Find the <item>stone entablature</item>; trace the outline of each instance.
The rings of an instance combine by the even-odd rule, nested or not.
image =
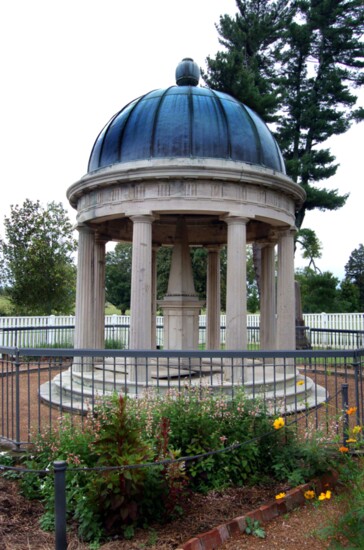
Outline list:
[[[209,160],[174,159],[172,160],[154,160],[120,165],[89,174],[70,187],[67,195],[72,205],[77,206],[79,223],[97,223],[104,220],[148,213],[179,213],[185,211],[191,213],[242,216],[258,220],[266,221],[274,225],[294,225],[294,215],[297,204],[304,200],[304,191],[288,177],[269,169],[236,162]]]

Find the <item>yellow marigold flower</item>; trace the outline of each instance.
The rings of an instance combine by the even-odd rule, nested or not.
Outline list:
[[[282,492],[280,493],[275,496],[276,500],[278,500],[283,498],[287,495],[286,494],[285,492]]]
[[[352,428],[352,432],[354,435],[358,435],[362,430],[362,427],[358,425],[356,426],[354,426],[353,430]]]
[[[351,415],[355,414],[356,410],[357,412],[357,407],[351,407],[345,412],[349,415]]]
[[[357,440],[353,438],[350,438],[346,440],[346,443],[356,443],[357,441]]]
[[[309,490],[304,493],[304,497],[308,500],[315,498],[315,492],[313,490]]]
[[[339,451],[342,453],[347,453],[349,451],[348,447],[342,446],[339,448]]]
[[[319,500],[321,501],[326,499],[326,493],[321,493],[318,498],[318,500]]]
[[[283,427],[284,427],[285,423],[284,419],[281,417],[280,417],[276,419],[275,420],[273,423],[273,428],[277,430]]]
[[[327,490],[325,494],[325,498],[328,499],[332,498],[331,497],[331,491]]]
[[[300,385],[298,386],[303,385],[304,385],[304,381],[303,380],[299,380],[297,383],[297,385]]]

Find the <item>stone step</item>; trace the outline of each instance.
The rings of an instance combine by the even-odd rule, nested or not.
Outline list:
[[[141,395],[146,385],[142,382],[136,383],[127,379],[127,373],[96,369],[90,372],[77,372],[69,370],[55,376],[51,383],[43,384],[40,389],[40,396],[42,400],[65,410],[77,410],[86,412],[89,405],[93,403],[100,396],[111,396],[115,392],[132,396]],[[313,380],[296,373],[292,373],[284,379],[271,373],[271,380],[266,375],[264,378],[245,382],[244,387],[247,397],[263,399],[267,400],[272,408],[289,412],[296,410],[303,410],[318,403],[326,401],[328,396],[323,388],[314,384]],[[230,394],[241,384],[233,384],[228,381],[223,381],[219,372],[214,374],[200,377],[176,378],[169,376],[153,378],[148,382],[148,387],[154,388],[163,393],[172,388],[179,390],[185,386],[186,381],[189,385],[198,386],[202,385],[208,387],[213,391],[222,391],[226,394]],[[296,383],[302,381],[301,385]]]
[[[307,378],[303,380],[303,385],[287,385],[282,388],[270,388],[268,389],[259,387],[259,385],[253,386],[245,386],[246,395],[254,397],[259,396],[272,403],[286,402],[284,403],[289,404],[300,402],[305,402],[308,396],[314,387],[314,383],[311,379]]]
[[[94,388],[99,391],[124,391],[126,386],[130,384],[127,371],[116,371],[101,369],[94,369],[96,370],[83,372],[73,371],[72,378],[73,383],[76,383],[85,387]],[[169,381],[175,385],[179,385],[191,380],[200,379],[209,384],[209,380],[214,380],[216,384],[225,378],[221,369],[199,371],[183,369],[161,367],[160,369],[150,371],[150,375],[151,379],[149,383],[156,381],[158,385],[165,386],[162,380]],[[285,379],[280,375],[270,371],[262,377],[258,377],[245,381],[244,385],[249,393],[249,387],[254,387],[259,388],[259,393],[273,391],[273,389],[282,390],[289,386],[295,385],[299,378],[299,373],[286,373]]]

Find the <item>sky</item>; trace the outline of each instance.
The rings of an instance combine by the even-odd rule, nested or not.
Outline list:
[[[1,187],[0,214],[0,235],[4,236],[3,219],[10,214],[10,205],[22,204],[25,199],[39,200],[44,204],[54,201],[63,203],[72,222],[76,222],[76,213],[67,202],[66,189],[86,173],[89,156],[97,135],[110,118],[130,101],[149,91],[175,84],[175,67],[185,57],[192,57],[201,68],[206,68],[206,56],[214,56],[220,48],[215,25],[223,13],[236,13],[235,0],[141,0],[132,2],[128,0],[19,0],[15,2],[3,2],[0,7],[1,87],[0,115]],[[344,268],[352,251],[364,242],[363,231],[364,180],[361,165],[363,150],[363,123],[343,135],[331,140],[330,145],[340,165],[336,175],[323,185],[328,188],[338,189],[340,194],[350,193],[346,206],[335,212],[312,212],[306,215],[304,226],[315,230],[322,244],[323,254],[317,265],[323,271],[330,271],[341,280],[345,274]],[[298,251],[296,255],[296,267],[307,265]]]

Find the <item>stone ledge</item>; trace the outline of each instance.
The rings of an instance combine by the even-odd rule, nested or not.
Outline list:
[[[285,497],[279,500],[271,501],[248,513],[243,516],[235,518],[219,526],[204,533],[196,535],[178,548],[176,550],[215,550],[223,545],[229,538],[245,533],[246,523],[246,518],[257,520],[261,523],[265,523],[272,520],[277,517],[285,514],[303,505],[305,501],[304,492],[313,488],[319,493],[335,486],[338,480],[338,473],[334,471],[326,473],[322,476],[288,491]]]

